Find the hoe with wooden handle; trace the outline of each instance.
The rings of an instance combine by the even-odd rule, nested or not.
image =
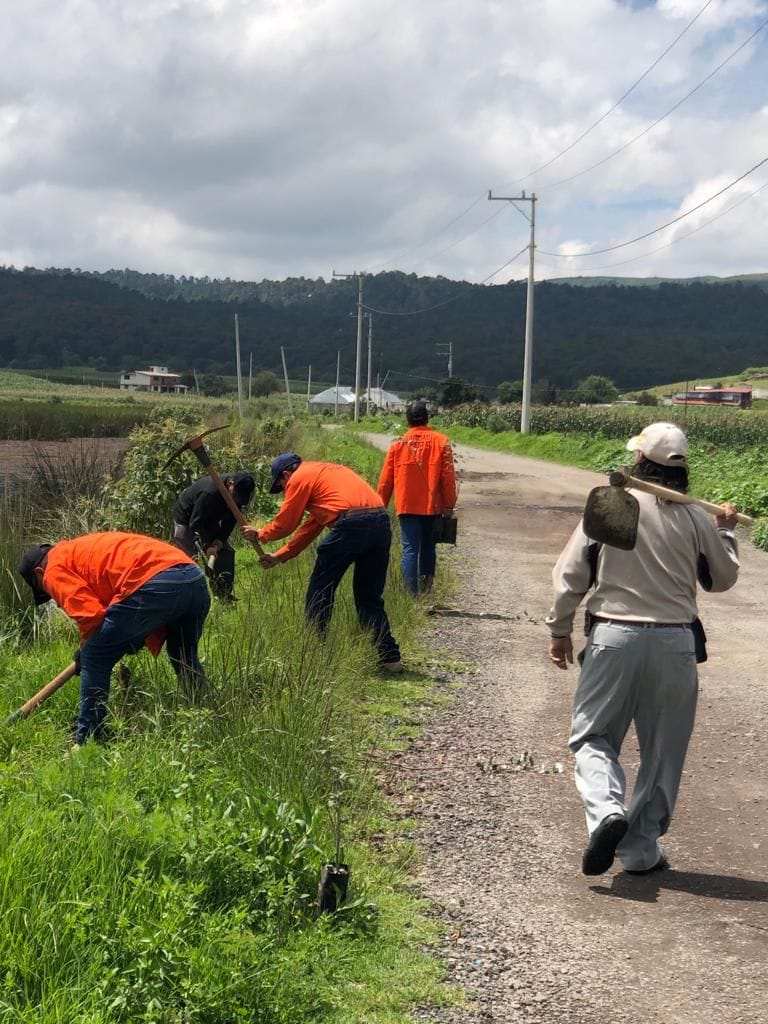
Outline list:
[[[693,504],[703,508],[713,515],[717,516],[726,514],[724,508],[717,504],[647,481],[632,476],[627,467],[620,467],[609,475],[609,484],[613,486],[627,487],[654,495],[668,501],[676,502],[682,504]],[[742,513],[737,513],[736,518],[739,523],[748,526],[753,525],[753,519]]]
[[[23,705],[6,718],[4,725],[8,726],[19,720],[27,717],[55,692],[73,677],[76,673],[76,664],[73,662]]]
[[[223,429],[227,429],[229,425],[225,424],[205,431],[186,440],[182,446],[170,456],[164,465],[163,470],[184,452],[188,450],[192,451],[213,481],[219,492],[240,526],[247,525],[245,518],[220,475],[212,464],[209,454],[203,442],[203,438],[213,432]],[[263,555],[264,551],[256,537],[249,539],[259,555]]]
[[[584,511],[583,524],[584,531],[590,539],[624,550],[632,550],[636,544],[639,513],[638,500],[630,493],[630,489],[642,491],[671,502],[702,507],[715,516],[724,515],[725,511],[721,506],[633,476],[627,467],[621,467],[609,475],[609,486],[600,486],[593,489],[588,496]],[[753,519],[739,512],[736,521],[745,525],[752,525]]]

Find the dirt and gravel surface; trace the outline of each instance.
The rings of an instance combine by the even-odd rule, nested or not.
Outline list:
[[[435,617],[430,639],[435,651],[468,667],[454,703],[433,717],[418,741],[400,758],[398,775],[420,819],[414,836],[422,854],[418,885],[448,927],[443,949],[448,980],[466,987],[471,1001],[468,1009],[423,1009],[415,1019],[446,1024],[704,1024],[758,1024],[768,1020],[764,971],[768,952],[768,839],[765,834],[768,791],[765,769],[768,708],[765,635],[768,624],[768,557],[743,539],[740,583],[726,595],[703,595],[699,606],[709,637],[709,661],[701,667],[699,715],[675,818],[664,844],[673,870],[640,879],[615,869],[595,880],[580,875],[580,857],[587,833],[566,744],[576,671],[561,672],[548,662],[544,618],[550,604],[550,569],[578,518],[586,493],[600,478],[584,471],[458,446],[462,483],[459,505],[460,547],[448,555],[461,585],[450,606],[477,616],[485,611],[510,618]],[[636,737],[629,733],[623,759],[630,781],[637,766]]]

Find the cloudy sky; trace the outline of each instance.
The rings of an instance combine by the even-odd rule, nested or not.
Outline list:
[[[537,278],[590,273],[679,276],[767,272],[768,162],[701,210],[641,242],[596,256],[561,257],[611,247],[655,229],[716,193],[768,155],[768,26],[657,126],[632,142],[692,90],[768,19],[768,0],[507,0],[26,0],[5,2],[0,47],[0,264],[136,270],[253,279],[390,269],[485,281],[528,242],[528,222],[508,203],[487,202],[487,194],[537,193]],[[565,154],[550,162],[609,111],[706,6],[701,15],[623,102]],[[490,280],[525,276],[525,255]]]

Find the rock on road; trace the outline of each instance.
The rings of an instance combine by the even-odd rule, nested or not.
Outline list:
[[[741,575],[735,589],[723,595],[701,595],[700,610],[709,638],[709,661],[701,667],[698,717],[674,820],[664,845],[673,870],[638,879],[614,869],[597,879],[580,875],[580,856],[587,835],[567,747],[570,705],[578,671],[561,672],[548,662],[544,618],[551,600],[550,568],[579,517],[587,490],[604,479],[578,469],[456,446],[460,475],[459,548],[448,555],[461,586],[451,605],[469,612],[499,613],[516,619],[435,618],[430,642],[441,657],[453,658],[470,668],[454,703],[431,719],[422,735],[398,761],[420,819],[415,836],[421,855],[418,883],[448,927],[442,953],[448,966],[447,980],[465,986],[473,1000],[468,1008],[419,1010],[414,1019],[452,1024],[763,1024],[768,1017],[764,971],[768,952],[768,867],[766,751],[766,634],[768,630],[768,556],[740,537]],[[637,741],[630,731],[622,757],[631,783],[637,763]],[[388,439],[368,434],[369,441],[384,448]]]

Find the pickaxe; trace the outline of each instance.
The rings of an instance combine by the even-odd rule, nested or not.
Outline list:
[[[203,442],[203,438],[213,432],[223,429],[227,429],[229,425],[224,425],[209,429],[199,434],[187,439],[181,447],[171,455],[162,468],[166,468],[186,450],[192,451],[200,463],[210,476],[225,502],[240,526],[247,525],[245,518],[220,475],[212,464],[209,454]],[[259,555],[263,555],[264,551],[257,538],[252,538],[251,542]]]
[[[27,717],[34,711],[57,690],[76,674],[76,662],[72,663],[23,705],[6,718],[4,725],[8,726],[23,718]]]

